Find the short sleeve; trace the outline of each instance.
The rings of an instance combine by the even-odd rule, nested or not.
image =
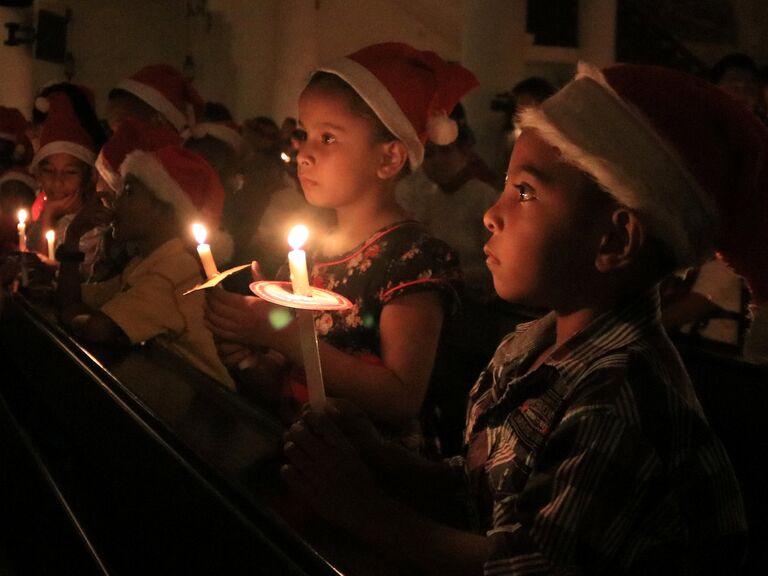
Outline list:
[[[184,317],[179,308],[175,292],[176,287],[170,279],[160,274],[147,274],[141,276],[136,283],[125,291],[116,295],[101,307],[101,311],[112,319],[125,333],[133,344],[144,341],[164,333],[181,333],[185,327]]]
[[[450,310],[458,305],[458,291],[462,283],[462,279],[457,255],[447,244],[424,234],[403,245],[403,250],[398,254],[393,254],[388,267],[387,281],[380,294],[380,301],[384,305],[399,297],[413,293],[434,291],[440,293]]]

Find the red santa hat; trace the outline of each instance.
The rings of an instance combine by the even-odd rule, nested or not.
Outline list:
[[[11,181],[20,182],[24,184],[34,191],[37,190],[38,186],[37,180],[23,167],[14,167],[7,170],[0,175],[0,187],[3,183]]]
[[[48,156],[60,153],[67,153],[92,166],[96,157],[95,144],[91,136],[81,123],[68,96],[61,92],[54,92],[47,97],[49,104],[49,111],[41,132],[40,141],[40,146],[33,159],[30,168],[34,173],[40,161]]]
[[[118,192],[122,190],[123,180],[119,169],[127,155],[136,150],[152,151],[168,146],[181,145],[182,140],[178,133],[169,127],[132,118],[127,118],[118,128],[102,148],[95,162],[96,168],[113,191]]]
[[[244,140],[240,132],[240,128],[236,123],[231,121],[215,122],[206,121],[195,124],[191,129],[189,135],[189,139],[200,139],[206,137],[210,137],[222,142],[238,155],[242,154],[244,146]]]
[[[470,71],[457,64],[446,62],[433,52],[417,50],[403,43],[383,43],[369,46],[319,68],[317,72],[325,72],[337,75],[350,85],[370,107],[387,128],[408,147],[410,166],[415,169],[423,162],[424,143],[428,140],[440,145],[447,145],[454,141],[458,134],[457,125],[448,115],[464,95],[478,85],[478,81]]]
[[[204,104],[202,99],[188,80],[175,67],[165,64],[157,64],[144,67],[132,76],[119,82],[115,88],[131,93],[159,112],[180,132],[186,128],[194,125],[197,115],[201,111]]]
[[[0,139],[6,140],[14,144],[13,160],[15,163],[24,165],[29,163],[32,158],[33,148],[29,139],[26,134],[27,126],[27,121],[21,112],[16,108],[0,106]]]
[[[143,183],[161,200],[170,204],[174,207],[177,218],[183,228],[197,222],[204,224],[208,230],[212,251],[217,261],[226,262],[232,256],[233,246],[231,237],[225,232],[219,230],[223,208],[225,192],[215,171],[203,157],[192,151],[177,145],[164,147],[154,151],[136,150],[127,155],[120,168],[120,172],[123,178],[130,174]]]
[[[34,109],[42,115],[47,115],[50,109],[50,103],[48,99],[51,93],[77,91],[85,99],[90,107],[95,110],[95,97],[93,91],[89,88],[83,85],[64,81],[53,81],[45,84],[39,91],[38,95],[35,99],[34,104]]]
[[[755,116],[707,82],[673,70],[643,65],[617,65],[601,71],[582,63],[574,80],[536,109],[530,108],[521,113],[521,127],[536,129],[544,139],[559,149],[564,159],[585,171],[620,202],[637,212],[646,223],[650,233],[668,246],[680,267],[698,265],[716,251],[746,280],[757,303],[768,302],[768,131]]]

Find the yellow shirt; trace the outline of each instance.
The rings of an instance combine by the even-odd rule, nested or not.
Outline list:
[[[152,339],[229,388],[234,389],[235,385],[227,370],[221,362],[216,351],[212,335],[204,323],[204,295],[201,290],[183,297],[184,292],[202,281],[198,263],[194,256],[186,251],[181,239],[175,238],[162,245],[146,257],[136,257],[130,261],[121,275],[105,282],[82,285],[82,300],[90,307],[99,309],[113,320],[125,333],[133,345]]]

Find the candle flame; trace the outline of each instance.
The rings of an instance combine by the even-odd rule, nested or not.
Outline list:
[[[287,153],[283,152],[281,152],[280,156],[283,162],[287,164],[288,163],[290,163],[291,159],[289,155]]]
[[[207,231],[204,225],[198,223],[194,223],[192,227],[193,234],[198,244],[204,244],[207,238]]]
[[[22,209],[18,211],[18,219],[19,223],[25,223],[27,219],[28,215],[27,211],[24,209]]]
[[[53,242],[55,239],[55,231],[53,230],[48,230],[45,235],[46,239],[50,242]]]
[[[309,236],[309,231],[307,227],[301,224],[300,224],[293,227],[290,232],[288,238],[288,242],[293,250],[299,250],[304,244],[307,240]]]

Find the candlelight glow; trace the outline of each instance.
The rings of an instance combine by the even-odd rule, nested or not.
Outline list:
[[[293,250],[299,250],[304,244],[307,240],[309,236],[309,231],[307,227],[301,224],[300,224],[293,227],[290,232],[288,238],[288,243]]]
[[[18,211],[18,219],[19,223],[25,223],[27,219],[28,215],[27,211],[24,209],[22,209]]]
[[[55,231],[53,230],[48,230],[45,235],[47,241],[52,242],[55,240]]]
[[[207,230],[202,224],[196,223],[192,225],[193,234],[198,244],[205,244],[207,237]]]
[[[280,155],[281,158],[284,163],[289,163],[291,159],[289,155],[287,153],[283,152]]]

